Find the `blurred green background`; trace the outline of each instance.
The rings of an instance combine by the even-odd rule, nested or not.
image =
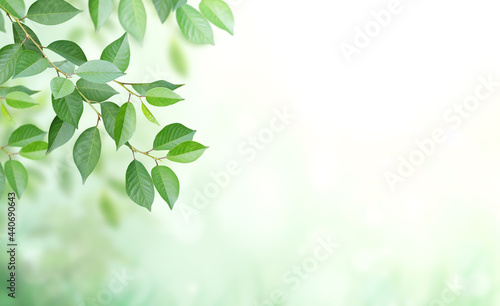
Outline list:
[[[428,2],[411,4],[348,66],[337,45],[352,38],[354,28],[370,21],[370,10],[383,8],[388,3],[355,2],[230,0],[236,21],[235,36],[215,30],[216,46],[194,46],[183,38],[172,15],[161,25],[148,0],[148,30],[142,46],[132,39],[132,61],[125,82],[167,81],[187,84],[177,91],[187,100],[165,109],[155,108],[155,115],[162,126],[177,121],[197,131],[197,140],[211,148],[195,164],[168,164],[179,176],[182,194],[173,211],[157,196],[151,213],[130,201],[124,192],[125,170],[132,157],[127,149],[116,151],[112,141],[105,137],[100,164],[84,186],[71,158],[73,140],[41,162],[26,162],[30,178],[29,188],[18,205],[18,285],[16,302],[7,297],[6,282],[0,286],[0,305],[94,305],[243,306],[302,305],[329,306],[500,305],[499,233],[500,102],[496,93],[458,130],[448,132],[449,139],[393,193],[388,187],[382,173],[396,169],[398,157],[415,150],[414,139],[421,139],[442,124],[442,112],[468,95],[477,83],[477,76],[500,70],[500,47],[493,37],[499,27],[495,4],[481,0],[470,6],[449,1],[432,5]],[[63,26],[47,27],[27,21],[45,45],[59,39],[75,39],[90,59],[97,59],[105,46],[123,34],[115,10],[109,21],[95,33],[84,1],[68,1],[85,11]],[[35,96],[41,106],[35,110],[13,111],[14,125],[0,120],[0,143],[21,123],[28,122],[47,128],[53,117],[47,85],[54,71],[24,80],[24,85],[43,91]],[[140,148],[149,148],[159,128],[142,118],[132,141]],[[6,194],[2,195],[0,217],[1,241],[6,242]],[[7,280],[7,254],[2,243],[0,280]],[[95,125],[95,116],[87,107],[81,127]],[[0,34],[2,44],[12,39],[9,32]],[[125,103],[125,93],[110,100]],[[153,161],[144,159],[148,169]]]

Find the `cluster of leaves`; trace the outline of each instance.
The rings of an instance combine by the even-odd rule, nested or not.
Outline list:
[[[189,163],[198,159],[208,147],[192,140],[196,131],[177,122],[166,126],[157,134],[149,151],[138,150],[129,142],[136,130],[136,108],[132,102],[139,103],[143,115],[152,123],[160,125],[148,107],[166,107],[185,100],[174,91],[181,86],[162,80],[150,83],[127,83],[116,80],[126,74],[130,61],[130,50],[127,32],[141,42],[144,36],[146,24],[146,14],[141,0],[121,0],[118,8],[120,21],[127,33],[109,44],[103,51],[99,59],[88,60],[82,48],[73,41],[63,40],[54,41],[45,47],[31,28],[24,23],[25,19],[46,25],[57,25],[65,22],[82,12],[63,0],[39,0],[33,3],[26,12],[24,0],[0,0],[0,30],[5,31],[2,11],[12,22],[13,42],[0,48],[0,85],[14,78],[22,78],[36,75],[53,68],[57,75],[50,82],[52,106],[56,115],[48,129],[48,133],[32,124],[23,124],[13,131],[6,144],[0,148],[10,158],[3,166],[0,162],[0,195],[4,190],[7,182],[20,198],[28,185],[28,174],[22,163],[15,159],[19,156],[34,160],[44,159],[46,155],[70,141],[79,128],[79,124],[84,112],[84,104],[88,104],[97,116],[97,125],[86,128],[77,138],[73,150],[73,159],[84,183],[96,167],[101,156],[101,134],[98,124],[103,123],[105,131],[114,140],[117,150],[124,146],[131,150],[133,158],[126,171],[126,190],[129,197],[137,204],[151,210],[156,190],[172,209],[179,195],[179,179],[169,167],[159,164],[165,160],[180,163]],[[220,0],[202,0],[200,7],[201,13],[181,0],[152,0],[162,22],[166,20],[171,11],[177,11],[177,20],[186,38],[197,43],[213,43],[212,29],[206,20],[233,34],[233,16],[227,4]],[[0,105],[2,113],[7,120],[13,121],[8,108],[22,109],[31,108],[39,104],[31,97],[38,92],[22,86],[0,86]],[[113,6],[113,0],[89,0],[89,11],[97,30],[108,18]],[[119,93],[111,84],[125,90],[128,97],[127,101],[119,105],[108,100]],[[149,172],[143,164],[135,158],[138,154],[155,160],[156,166]],[[65,60],[51,61],[45,51],[50,50]],[[21,148],[16,152],[12,152],[12,148]],[[158,153],[160,157],[151,154]]]

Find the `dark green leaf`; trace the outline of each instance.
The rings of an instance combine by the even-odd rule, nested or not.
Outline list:
[[[5,173],[9,184],[20,199],[26,189],[28,181],[28,174],[25,168],[21,162],[14,160],[10,160],[5,163]]]
[[[52,51],[58,54],[69,61],[79,66],[87,62],[87,59],[82,49],[75,43],[71,41],[64,40],[60,40],[51,43],[47,48]]]
[[[5,172],[1,163],[0,164],[0,197],[5,189],[6,185],[6,181]]]
[[[71,124],[76,128],[78,128],[78,124],[83,113],[83,102],[82,98],[79,93],[75,90],[71,94],[59,99],[52,97],[52,102],[53,108],[58,117],[64,121]]]
[[[171,0],[172,4],[172,10],[174,11],[178,9],[180,7],[186,4],[187,2],[187,0]]]
[[[107,61],[99,60],[93,60],[87,62],[80,66],[76,72],[77,75],[86,80],[91,82],[98,83],[106,83],[112,81],[117,78],[121,76],[125,75],[122,71],[117,68],[114,64]]]
[[[19,54],[22,49],[20,44],[9,44],[0,49],[0,85],[4,83],[10,79],[13,75],[15,70],[15,65],[17,58]]]
[[[29,39],[26,39],[26,34],[18,23],[14,22],[13,24],[12,22],[13,32],[14,42],[20,44],[24,41],[23,48],[23,49],[28,50],[34,51],[42,55],[42,53],[38,47],[36,46],[34,42]],[[42,46],[42,44],[35,33],[25,24],[21,24],[24,29],[35,42],[40,46]]]
[[[101,55],[100,59],[110,62],[116,65],[122,72],[126,71],[129,65],[130,59],[130,49],[127,34],[126,32],[122,37],[113,42],[104,49]]]
[[[68,142],[71,139],[75,132],[75,127],[68,123],[62,120],[56,116],[52,122],[49,129],[48,138],[48,144],[47,153],[48,153],[61,146]]]
[[[6,101],[8,105],[14,108],[22,109],[32,107],[38,105],[38,104],[32,97],[27,94],[23,92],[10,92],[6,97]]]
[[[38,0],[32,4],[28,10],[27,18],[38,23],[46,25],[53,25],[60,24],[67,21],[71,19],[82,11],[74,7],[70,4],[62,0]]]
[[[86,98],[92,101],[98,102],[102,102],[119,93],[110,86],[106,84],[102,84],[90,82],[84,79],[79,79],[76,84],[77,87]]]
[[[51,80],[50,88],[51,87],[52,94],[55,99],[59,99],[64,97],[70,94],[75,90],[75,86],[71,80],[66,78],[60,77],[56,77]]]
[[[5,25],[5,21],[2,13],[0,11],[0,31],[2,32],[6,32]],[[1,191],[0,194],[1,196]]]
[[[186,4],[178,8],[176,12],[177,21],[180,28],[185,38],[194,43],[201,44],[210,44],[214,45],[213,34],[210,24],[207,20],[201,13],[191,6]]]
[[[128,195],[134,202],[150,211],[154,200],[154,186],[151,178],[148,172],[142,163],[134,159],[129,165],[126,172],[126,190]]]
[[[22,157],[34,160],[40,160],[45,158],[48,145],[46,142],[42,141],[35,141],[25,146],[21,149],[19,153]]]
[[[131,84],[133,88],[139,95],[144,96],[145,96],[147,92],[151,89],[159,87],[162,87],[167,88],[171,90],[174,90],[182,86],[183,86],[183,84],[179,85],[170,83],[166,81],[162,80],[161,80],[150,83],[135,83]]]
[[[114,129],[116,118],[120,109],[120,107],[116,104],[112,102],[104,102],[100,104],[101,108],[101,113],[103,118],[103,122],[105,126],[105,129],[112,139],[116,139],[114,137]]]
[[[31,124],[28,124],[21,126],[12,133],[8,141],[9,146],[14,147],[23,147],[31,143],[31,142],[38,141],[43,139],[46,133],[35,126]]]
[[[161,22],[164,23],[168,17],[172,9],[172,5],[171,0],[152,0],[159,17]]]
[[[109,17],[112,12],[113,8],[113,0],[89,0],[89,8],[90,14],[96,30],[98,30],[106,21]]]
[[[29,95],[32,95],[39,92],[40,91],[34,91],[30,89],[23,86],[17,85],[19,86],[7,87],[0,86],[0,97],[6,97],[6,95],[12,92],[18,91],[23,92]]]
[[[179,123],[174,123],[164,127],[156,136],[154,140],[153,146],[154,150],[160,151],[161,150],[170,150],[179,144],[186,141],[192,140],[197,130],[192,130]]]
[[[199,5],[200,10],[207,19],[213,24],[221,29],[226,31],[232,35],[233,35],[234,31],[234,17],[230,8],[224,1],[220,0],[202,0]]]
[[[165,166],[157,166],[153,168],[151,174],[154,185],[156,189],[160,195],[168,204],[171,210],[173,207],[178,198],[179,194],[180,186],[179,181],[175,173],[169,168]]]
[[[101,140],[99,130],[95,127],[91,127],[83,132],[77,140],[74,147],[73,152],[73,158],[76,165],[82,177],[83,183],[84,184],[89,175],[93,172],[99,160],[101,152]]]
[[[119,20],[123,28],[129,33],[136,39],[140,42],[142,42],[145,34],[147,22],[147,18],[145,8],[142,0],[120,0],[118,10]]]
[[[114,128],[114,137],[117,149],[127,142],[128,142],[135,132],[136,126],[136,112],[134,107],[132,103],[128,102],[121,106],[116,118]]]
[[[17,59],[14,73],[13,78],[26,77],[36,75],[46,70],[49,63],[47,59],[42,57],[39,53],[29,50],[23,50],[19,55]]]
[[[187,142],[180,143],[167,154],[167,159],[175,162],[184,163],[189,163],[194,161],[198,159],[208,147],[206,147],[201,144],[194,141],[185,141]]]
[[[162,87],[158,87],[156,88],[150,89],[146,94],[146,99],[151,105],[158,106],[168,106],[176,103],[180,101],[185,100],[171,90],[167,88]]]

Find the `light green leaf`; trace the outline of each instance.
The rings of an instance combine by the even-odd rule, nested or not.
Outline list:
[[[0,197],[5,189],[6,185],[6,181],[5,172],[1,163],[0,164]]]
[[[174,123],[164,127],[156,136],[153,143],[153,148],[158,151],[163,150],[170,150],[179,144],[186,141],[192,140],[197,130],[192,130],[179,123]]]
[[[53,62],[53,63],[56,67],[62,71],[67,74],[74,74],[75,70],[75,64],[67,60],[65,60],[61,61]],[[49,64],[49,68],[53,68],[53,66]]]
[[[71,80],[66,78],[60,77],[56,77],[51,80],[51,84],[50,85],[52,94],[55,99],[59,99],[64,97],[70,94],[75,90],[75,86]]]
[[[82,98],[79,93],[75,89],[71,94],[59,99],[52,97],[52,105],[55,112],[59,118],[77,128],[81,117],[83,113],[83,102]]]
[[[159,87],[162,87],[167,88],[171,90],[174,90],[182,86],[183,86],[183,84],[177,85],[178,84],[173,84],[163,80],[159,80],[151,83],[135,83],[131,84],[133,88],[139,95],[144,96],[145,96],[147,92],[151,89]]]
[[[82,49],[75,43],[71,41],[64,40],[60,40],[51,43],[47,48],[52,51],[58,54],[69,61],[75,64],[80,66],[87,62],[87,59]]]
[[[117,228],[120,222],[118,211],[113,202],[110,198],[107,193],[103,192],[101,196],[99,206],[104,218],[109,225],[114,228]]]
[[[117,149],[127,142],[128,142],[135,132],[136,128],[136,112],[132,102],[128,102],[123,104],[120,108],[115,121],[114,130],[114,137]]]
[[[24,17],[26,9],[25,4],[23,0],[0,0],[0,5],[2,5],[9,13],[17,18],[21,18]]]
[[[89,0],[89,8],[90,14],[96,30],[98,30],[106,21],[109,17],[112,12],[113,8],[113,0]]]
[[[92,101],[98,102],[102,102],[119,93],[110,86],[106,84],[102,84],[90,82],[84,79],[79,79],[76,84],[77,87],[86,98]]]
[[[130,59],[130,49],[127,34],[126,32],[123,36],[118,39],[107,46],[103,51],[101,55],[100,59],[110,62],[116,65],[122,72],[126,71],[129,65]]]
[[[46,70],[49,63],[47,59],[42,57],[39,53],[29,50],[23,50],[19,55],[17,59],[14,73],[13,78],[26,77],[36,75]]]
[[[194,161],[198,159],[208,147],[206,147],[201,144],[194,141],[187,141],[179,144],[174,148],[167,154],[167,159],[175,162],[182,163],[189,163]]]
[[[145,34],[147,22],[147,18],[145,8],[142,0],[120,0],[119,6],[118,10],[119,20],[123,28],[129,33],[137,40],[142,43]]]
[[[154,200],[154,186],[151,178],[148,172],[142,163],[134,159],[129,165],[126,172],[126,190],[128,195],[134,202],[150,211]]]
[[[5,172],[7,180],[12,188],[19,198],[21,198],[23,194],[26,189],[28,182],[28,174],[25,168],[21,162],[14,160],[10,160],[5,163]]]
[[[145,104],[141,102],[141,108],[144,115],[149,121],[155,124],[160,125],[157,120],[151,112],[146,106]]]
[[[220,0],[202,0],[199,5],[200,10],[207,19],[213,24],[221,29],[226,31],[232,35],[233,35],[234,31],[234,17],[230,8],[224,1]]]
[[[107,61],[101,60],[93,60],[87,62],[80,66],[76,72],[77,75],[86,80],[91,82],[98,83],[106,83],[112,81],[117,78],[121,76],[125,75],[122,71],[118,69],[116,65]]]
[[[176,72],[183,76],[187,76],[189,68],[188,66],[188,62],[183,49],[176,39],[172,39],[169,48],[169,55],[170,61],[173,67]]]
[[[45,158],[48,145],[46,142],[42,141],[37,141],[29,144],[21,149],[19,153],[22,157],[34,160],[40,160]]]
[[[201,44],[210,44],[214,45],[213,34],[210,24],[207,20],[201,13],[191,6],[186,4],[178,8],[176,12],[177,21],[180,28],[185,38],[194,43]]]
[[[7,109],[4,105],[2,102],[0,108],[2,113],[5,118],[8,122],[13,122],[12,116],[11,115]]]
[[[34,91],[30,89],[20,85],[16,85],[18,86],[8,87],[0,86],[0,97],[6,97],[6,95],[12,92],[18,91],[23,92],[29,95],[32,95],[39,92],[40,91]]]
[[[46,25],[55,25],[60,24],[67,21],[71,19],[82,11],[74,7],[70,4],[62,0],[38,0],[32,4],[28,10],[27,18],[38,23]]]
[[[14,131],[11,135],[8,141],[8,145],[12,147],[23,147],[31,143],[31,142],[38,141],[43,139],[46,133],[35,126],[31,124],[27,124],[22,126],[21,126]]]
[[[27,94],[23,92],[10,92],[6,97],[6,101],[8,105],[14,108],[23,109],[31,107],[38,105],[38,104],[32,97]]]
[[[168,17],[172,9],[172,5],[171,0],[152,0],[156,10],[160,19],[161,23],[164,23]]]
[[[105,126],[105,128],[107,132],[113,140],[115,139],[114,134],[114,130],[116,118],[120,109],[120,107],[116,104],[112,102],[105,102],[100,104],[101,108],[101,113],[103,118],[103,122]]]
[[[75,144],[73,151],[73,158],[76,165],[82,177],[83,184],[84,184],[89,175],[93,172],[99,160],[101,152],[101,140],[99,130],[95,127],[91,127],[86,130],[80,135]]]
[[[156,189],[160,195],[167,203],[171,209],[172,209],[179,196],[180,186],[179,181],[175,173],[169,168],[165,166],[157,166],[152,169],[151,175],[154,185]]]
[[[155,87],[157,88],[150,89],[146,94],[146,99],[151,105],[158,106],[168,106],[176,103],[180,101],[185,100],[171,90],[167,88],[161,87]]]
[[[4,83],[10,79],[13,75],[15,70],[15,65],[17,58],[19,54],[22,49],[20,44],[9,44],[0,49],[0,85]]]
[[[12,25],[13,32],[14,42],[20,44],[24,41],[24,43],[21,47],[25,50],[29,50],[34,51],[42,55],[42,53],[38,47],[36,46],[34,42],[29,39],[26,39],[26,34],[21,27],[17,22],[13,22]],[[35,42],[40,46],[42,46],[42,44],[35,33],[25,24],[21,24],[24,29]]]
[[[52,122],[49,129],[48,137],[48,141],[47,154],[57,148],[65,144],[71,139],[74,134],[76,130],[74,126],[62,120],[56,116]]]
[[[187,0],[171,0],[172,4],[172,11],[174,11],[178,9],[180,7],[186,4],[187,2]]]

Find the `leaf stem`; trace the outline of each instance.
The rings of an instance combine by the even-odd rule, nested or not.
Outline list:
[[[132,146],[130,143],[127,143],[128,146],[132,151],[133,152],[141,154],[151,158],[156,162],[163,159],[165,158],[159,158],[151,155],[148,153],[152,151],[146,151],[148,152],[141,151]]]
[[[129,83],[125,83],[115,80],[113,81],[118,84],[126,90],[130,94],[128,95],[133,95],[139,98],[143,97],[142,96],[132,91],[124,85]]]
[[[83,94],[78,88],[79,87],[75,87],[75,88],[80,94],[91,108],[95,111],[98,116],[98,124],[99,122],[99,121],[102,117],[101,113],[92,105],[92,101],[90,101],[87,97],[86,98]]]

